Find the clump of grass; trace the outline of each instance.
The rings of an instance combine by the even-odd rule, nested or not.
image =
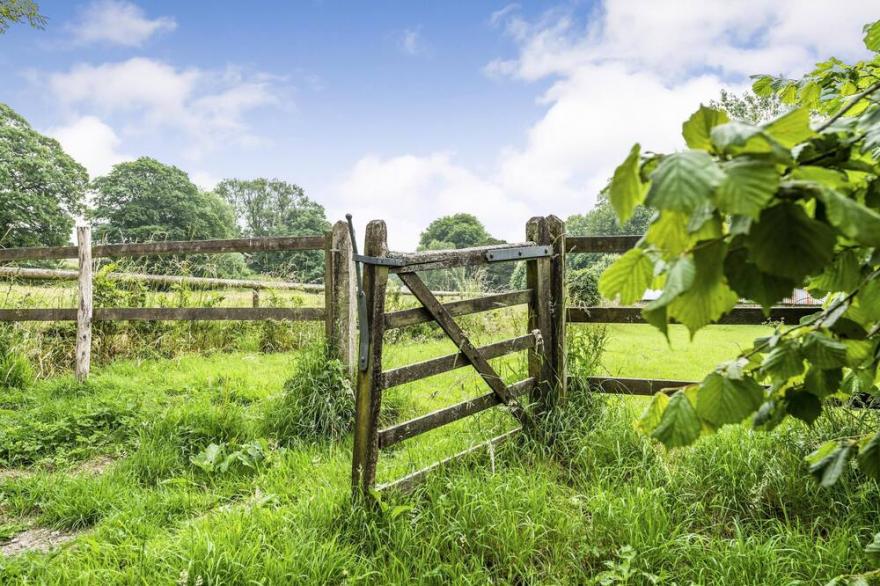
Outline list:
[[[292,377],[286,382],[281,396],[270,404],[263,423],[264,430],[277,438],[280,443],[287,445],[295,443],[297,439],[310,440],[337,440],[351,430],[355,412],[353,389],[345,368],[341,361],[329,358],[326,348],[323,344],[315,344],[304,349],[299,357]]]
[[[33,370],[28,359],[14,348],[15,343],[13,329],[7,326],[0,330],[0,389],[12,389],[23,390],[32,384],[34,377]]]

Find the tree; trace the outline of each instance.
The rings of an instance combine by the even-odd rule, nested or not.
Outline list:
[[[833,58],[819,64],[800,81],[757,75],[752,89],[760,97],[777,96],[791,110],[761,125],[731,120],[725,111],[701,107],[682,125],[687,151],[642,156],[638,143],[616,171],[609,195],[621,222],[641,203],[658,212],[641,243],[616,261],[599,279],[602,294],[628,304],[639,299],[652,283],[664,283],[662,295],[643,309],[644,318],[665,334],[670,318],[682,323],[693,333],[729,312],[741,297],[751,299],[767,310],[797,286],[827,298],[822,309],[794,326],[777,326],[773,334],[756,340],[753,346],[717,368],[696,385],[654,397],[639,423],[641,429],[669,447],[688,445],[723,426],[749,420],[756,429],[772,429],[789,416],[812,424],[830,401],[861,402],[880,395],[877,384],[880,359],[880,103],[880,20],[865,27],[865,44],[875,57],[850,65]],[[864,475],[880,481],[880,430],[863,427],[854,435],[852,429],[823,443],[807,459],[811,471],[824,487],[835,483],[854,459]],[[871,547],[880,551],[880,533]],[[876,426],[876,418],[863,420]]]
[[[163,164],[151,158],[143,157],[135,161],[116,164],[110,173],[93,181],[94,207],[89,216],[98,223],[94,232],[98,239],[111,241],[140,242],[159,240],[191,240],[229,238],[237,235],[234,212],[231,206],[214,193],[200,191],[179,168]],[[227,255],[190,257],[188,264],[194,267],[193,272],[200,274],[218,274],[222,276],[237,276],[245,273],[242,255]],[[177,271],[182,258],[155,257],[140,261],[149,271]]]
[[[566,222],[566,232],[571,235],[582,236],[617,235],[640,235],[645,233],[653,212],[644,206],[636,206],[631,217],[624,223],[619,223],[609,200],[606,187],[600,194],[595,207],[584,215],[571,215]],[[573,256],[568,262],[569,269],[574,271],[590,267],[605,255],[597,254],[579,254]]]
[[[26,20],[32,28],[42,29],[46,26],[47,20],[39,11],[39,6],[32,0],[0,0],[0,34],[6,32],[11,24],[19,23]]]
[[[88,175],[85,169],[64,152],[58,142],[33,130],[26,120],[4,104],[0,104],[0,244],[5,247],[62,245],[69,242],[75,215],[82,213],[85,190],[88,184]]]
[[[774,94],[768,95],[758,95],[750,91],[746,91],[739,95],[721,89],[719,100],[712,100],[708,103],[710,108],[726,112],[731,119],[752,124],[758,124],[773,119],[788,110],[778,95]]]
[[[284,236],[289,235],[321,235],[331,228],[322,206],[306,197],[301,187],[283,181],[261,178],[252,180],[227,179],[217,185],[215,192],[233,207],[239,225],[243,234],[250,237]],[[247,261],[251,269],[258,272],[291,276],[296,280],[304,282],[320,282],[323,278],[323,253],[318,251],[286,252],[253,254]]]
[[[483,224],[473,215],[465,213],[460,213],[437,218],[421,233],[418,250],[456,249],[505,243],[505,241],[494,238],[490,235]],[[485,281],[485,286],[494,290],[506,288],[509,284],[514,268],[513,263],[496,263],[484,271],[468,270],[461,275],[442,271],[431,271],[425,276],[430,288],[456,290],[463,288],[462,275],[467,280],[480,279]]]

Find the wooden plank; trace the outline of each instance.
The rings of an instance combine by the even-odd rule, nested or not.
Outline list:
[[[464,353],[456,353],[390,370],[383,373],[383,388],[390,388],[438,374],[465,367],[471,365]],[[477,351],[487,359],[494,359],[515,352],[527,349],[533,346],[536,340],[533,334],[522,336],[479,347]]]
[[[455,404],[393,426],[379,432],[379,448],[382,449],[439,427],[478,413],[500,404],[500,399],[493,391],[484,395]],[[531,391],[535,383],[535,378],[529,378],[508,386],[508,392],[513,396],[518,396]]]
[[[79,272],[78,287],[77,333],[75,351],[75,376],[78,381],[82,382],[87,379],[90,371],[93,308],[93,295],[91,243],[91,233],[90,226],[76,226],[78,249],[78,268]]]
[[[553,252],[550,262],[550,281],[549,285],[550,305],[550,340],[547,349],[552,387],[555,394],[554,402],[565,402],[567,393],[567,377],[566,310],[567,305],[566,262],[565,264],[567,245],[564,221],[553,215],[545,217],[548,244],[552,246]]]
[[[400,277],[426,309],[430,312],[438,324],[466,357],[474,368],[488,385],[510,409],[512,414],[524,425],[530,422],[530,417],[514,397],[509,394],[506,386],[501,378],[482,355],[478,352],[466,335],[439,301],[431,293],[416,273],[401,273]]]
[[[575,236],[567,235],[566,239],[567,253],[621,253],[633,248],[643,236],[637,235],[609,236]]]
[[[732,325],[759,325],[769,321],[782,321],[789,325],[798,323],[800,319],[822,310],[820,306],[779,306],[771,308],[769,316],[765,316],[761,308],[740,306],[721,317],[716,323]],[[645,323],[641,313],[642,307],[588,307],[584,308],[568,307],[567,312],[568,323]]]
[[[366,369],[358,371],[355,407],[356,408],[352,465],[352,489],[354,499],[368,496],[375,483],[376,467],[379,453],[378,442],[378,422],[381,409],[382,387],[382,369],[385,297],[389,272],[387,266],[371,265],[364,266],[363,287],[367,302],[367,319],[366,330],[368,338]],[[384,221],[371,221],[367,227],[365,237],[365,255],[377,257],[387,256],[387,229]]]
[[[272,237],[182,241],[163,241],[139,243],[109,244],[93,245],[92,256],[96,258],[103,257],[133,257],[153,255],[165,255],[214,254],[232,252],[257,252],[307,250],[321,250],[324,246],[325,236],[299,236],[295,237]],[[55,259],[78,258],[77,246],[62,246],[60,247],[32,247],[0,249],[0,261]]]
[[[446,303],[443,305],[451,316],[465,315],[492,310],[528,303],[533,291],[525,289]],[[430,312],[423,307],[419,307],[385,314],[385,326],[387,330],[434,321]]]
[[[434,270],[460,267],[486,265],[490,262],[486,257],[486,253],[490,251],[521,247],[534,245],[533,241],[524,243],[502,244],[467,248],[420,252],[414,253],[394,253],[390,255],[405,262],[404,266],[391,268],[391,273],[408,273],[418,271]]]
[[[484,450],[492,450],[513,438],[522,429],[518,428],[476,445],[437,462],[420,470],[414,472],[394,481],[377,486],[378,492],[393,491],[404,493],[410,492],[426,479],[430,473],[451,463]]]
[[[661,379],[627,378],[611,377],[588,377],[587,381],[592,390],[596,392],[614,394],[624,394],[650,396],[662,390],[667,390],[671,393],[682,387],[699,383],[692,381],[685,381]]]
[[[203,308],[93,308],[93,321],[256,321],[271,320],[320,321],[324,320],[324,308],[277,308],[271,307],[249,308],[225,308],[221,307]],[[77,309],[59,308],[47,309],[0,309],[0,322],[23,321],[77,321]]]

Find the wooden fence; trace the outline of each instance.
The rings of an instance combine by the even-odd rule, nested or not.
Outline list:
[[[324,321],[328,346],[332,352],[353,369],[355,354],[355,289],[352,248],[346,222],[338,222],[323,236],[279,237],[192,241],[169,241],[117,244],[92,244],[90,227],[86,226],[77,227],[77,246],[41,247],[0,249],[0,262],[77,258],[78,304],[77,309],[51,308],[0,309],[0,321],[77,321],[75,373],[79,380],[86,379],[90,369],[92,322],[100,321],[208,320],[212,321],[269,320]],[[325,306],[297,308],[259,307],[258,299],[254,298],[254,307],[168,308],[93,308],[93,258],[117,258],[168,255],[216,254],[234,252],[305,251],[323,250],[325,257],[324,280]],[[6,277],[46,278],[46,274],[13,267],[3,267]],[[140,275],[141,280],[183,283],[194,279],[187,277],[151,276]],[[256,283],[246,282],[251,287],[256,289]],[[229,281],[204,279],[196,281],[225,281]]]

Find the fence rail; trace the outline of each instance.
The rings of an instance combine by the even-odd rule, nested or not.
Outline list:
[[[778,306],[770,308],[769,312],[765,314],[761,307],[737,306],[714,323],[733,325],[760,325],[769,321],[780,321],[791,324],[798,323],[802,318],[815,313],[822,308],[815,306]],[[569,323],[646,323],[640,307],[568,307],[567,312],[567,319]]]

